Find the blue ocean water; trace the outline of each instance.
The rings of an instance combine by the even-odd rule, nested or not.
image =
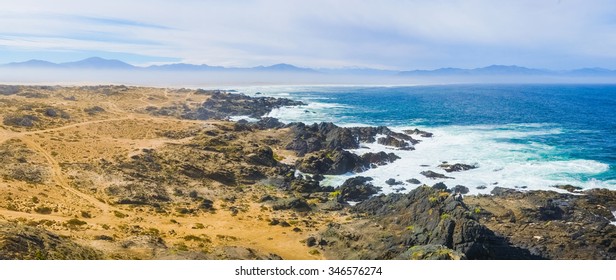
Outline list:
[[[246,89],[249,94],[258,91],[267,94],[305,101],[308,105],[295,108],[284,108],[271,113],[285,122],[298,121],[308,122],[331,121],[340,125],[384,125],[398,129],[417,127],[436,133],[434,139],[424,139],[413,152],[403,153],[405,159],[393,166],[394,170],[370,170],[377,178],[395,176],[405,179],[411,177],[427,180],[416,174],[427,167],[436,172],[439,161],[476,163],[480,168],[467,174],[455,174],[457,179],[450,182],[474,186],[490,186],[495,185],[533,189],[543,189],[556,184],[572,184],[584,187],[601,187],[616,188],[616,85],[439,85],[434,86],[378,87],[301,87],[289,88],[279,87]],[[383,147],[370,146],[371,149],[383,149]]]

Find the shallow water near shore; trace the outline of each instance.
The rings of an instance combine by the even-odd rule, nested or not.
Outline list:
[[[429,185],[442,181],[449,186],[464,185],[473,193],[488,193],[496,186],[524,189],[553,189],[554,185],[569,184],[585,188],[616,188],[616,131],[616,85],[447,85],[443,86],[370,87],[255,87],[239,89],[248,95],[285,97],[303,101],[309,105],[274,110],[268,115],[286,122],[303,122],[307,123],[327,121],[343,126],[384,125],[398,131],[410,128],[417,128],[435,133],[433,138],[414,137],[423,141],[415,146],[416,151],[394,151],[401,159],[388,165],[366,171],[361,175],[374,177],[374,184],[382,187],[385,193],[408,190],[417,186],[406,182],[402,185],[389,186],[384,182],[390,178],[403,182],[413,177]],[[443,162],[473,164],[479,168],[467,171],[447,173],[437,166]],[[383,145],[365,144],[356,153],[360,154],[370,151],[392,151]],[[441,173],[456,179],[429,179],[418,173],[428,170]],[[337,185],[353,174],[328,177],[325,184]]]

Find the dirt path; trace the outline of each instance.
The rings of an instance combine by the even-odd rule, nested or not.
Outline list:
[[[64,177],[61,168],[56,160],[44,149],[38,144],[30,139],[26,137],[19,137],[26,145],[45,157],[50,165],[52,172],[52,177],[55,182],[61,187],[65,190],[88,202],[92,205],[96,207],[101,210],[103,215],[108,215],[110,211],[118,209],[100,201],[93,197],[87,194],[83,193],[76,189],[70,186]]]

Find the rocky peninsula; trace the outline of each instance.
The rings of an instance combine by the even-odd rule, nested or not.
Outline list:
[[[580,190],[573,186],[555,186],[554,191],[530,191],[495,188],[491,195],[462,196],[469,188],[438,183],[431,186],[421,184],[420,178],[390,179],[386,184],[413,187],[411,191],[384,195],[362,172],[399,160],[395,150],[412,150],[426,137],[434,137],[430,132],[417,130],[397,132],[385,127],[341,127],[331,123],[282,123],[275,118],[262,117],[276,107],[305,105],[290,99],[267,97],[250,97],[233,91],[107,86],[66,87],[50,86],[0,86],[0,255],[0,259],[616,259],[616,228],[613,224],[616,207],[616,192],[604,189]],[[423,173],[424,177],[440,179],[477,167],[461,162],[443,164]],[[376,143],[390,147],[392,152],[356,154],[348,150],[360,148],[362,143]],[[355,174],[338,187],[324,183],[325,175]],[[255,117],[258,121],[228,121],[231,116]]]

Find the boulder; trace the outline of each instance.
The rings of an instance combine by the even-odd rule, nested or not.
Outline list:
[[[434,189],[436,189],[442,191],[447,191],[448,189],[448,187],[442,182],[440,182],[435,184],[431,187]]]
[[[272,167],[277,165],[277,161],[275,160],[273,152],[271,148],[266,146],[264,147],[260,147],[254,150],[250,151],[248,155],[246,157],[248,162],[252,164],[264,166]]]
[[[452,190],[452,192],[457,193],[463,194],[467,194],[470,191],[468,187],[460,185],[456,185]]]
[[[442,174],[431,171],[427,170],[429,171],[424,171],[420,172],[420,174],[428,178],[433,179],[454,179],[453,177],[449,177]]]
[[[369,182],[374,180],[370,177],[357,176],[346,180],[337,190],[341,193],[338,197],[338,202],[343,203],[347,201],[359,201],[367,199],[371,196],[379,192],[380,188],[374,186]]]
[[[404,130],[403,132],[407,134],[414,135],[419,135],[422,137],[428,138],[433,136],[433,133],[427,132],[428,131],[423,131],[418,129],[415,129],[411,130]]]
[[[364,166],[370,166],[374,165],[378,166],[382,166],[395,161],[396,160],[401,158],[393,153],[386,153],[382,151],[381,152],[375,153],[370,152],[362,155],[361,158],[364,164]]]
[[[377,139],[377,143],[382,145],[394,147],[402,149],[413,149],[413,147],[409,145],[409,143],[403,140],[390,136],[385,136],[387,137],[382,137]]]
[[[308,155],[298,162],[297,166],[298,170],[306,173],[315,174],[338,175],[344,174],[350,172],[361,172],[366,168],[363,163],[362,159],[357,155],[341,149],[337,149],[332,151],[323,151],[311,154]]]
[[[311,209],[310,204],[309,206],[305,199],[300,198],[290,198],[286,199],[281,199],[274,202],[273,201],[272,208],[274,210],[286,210],[291,209],[299,212],[303,212],[310,211]]]
[[[439,165],[439,166],[447,172],[449,173],[451,172],[455,172],[464,171],[477,168],[477,166],[458,163],[451,165],[450,165],[446,163]]]
[[[415,184],[417,185],[422,183],[417,179],[414,178],[406,180],[407,183],[411,184]]]
[[[400,181],[397,181],[393,178],[391,178],[385,181],[386,184],[391,186],[396,185],[400,185],[404,183]]]

